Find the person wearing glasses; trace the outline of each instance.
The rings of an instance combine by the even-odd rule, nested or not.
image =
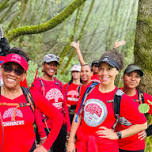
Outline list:
[[[85,97],[82,95],[79,100],[75,113],[71,128],[70,136],[68,142],[67,148],[67,152],[75,152],[77,149],[77,152],[118,152],[119,150],[118,143],[118,139],[122,139],[135,134],[147,128],[146,117],[138,111],[138,107],[136,105],[130,98],[115,86],[114,82],[116,77],[119,72],[123,67],[123,59],[121,54],[115,50],[105,52],[99,60],[99,75],[101,82],[94,87]],[[121,98],[119,118],[115,116],[114,109],[114,101],[115,95],[122,95]],[[125,124],[129,125],[127,129],[123,129],[118,131],[114,131],[115,125],[118,120],[122,123],[125,122]],[[77,135],[77,138],[74,137]]]
[[[38,91],[49,101],[47,102],[51,102],[56,109],[58,109],[63,116],[64,118],[64,123],[62,127],[59,135],[52,147],[53,152],[64,152],[65,150],[66,136],[70,131],[70,121],[68,109],[64,94],[64,89],[61,81],[58,80],[55,76],[57,73],[57,71],[59,63],[59,57],[53,54],[46,54],[43,59],[42,68],[43,76],[41,77],[36,78],[36,79],[31,86],[32,91],[33,89]],[[37,118],[38,118],[36,122],[38,126],[38,130],[40,138],[40,143],[43,143],[45,140],[48,134],[52,129],[52,120],[50,119],[45,115],[44,115],[38,111],[37,110],[36,116],[37,114]]]
[[[56,138],[63,122],[62,116],[55,107],[47,101],[40,93],[34,90],[29,91],[28,89],[20,86],[20,82],[25,79],[27,73],[28,67],[28,62],[29,58],[21,49],[17,48],[13,48],[13,52],[10,48],[10,53],[6,56],[1,68],[2,77],[4,85],[0,88],[0,118],[1,124],[0,122],[1,127],[0,140],[0,152],[13,152],[11,151],[19,152],[46,152],[49,150]],[[52,129],[49,134],[45,142],[41,145],[36,145],[35,140],[35,133],[33,125],[35,121],[35,110],[38,109],[45,114],[48,118],[52,120]],[[14,50],[16,50],[15,52],[14,54]]]

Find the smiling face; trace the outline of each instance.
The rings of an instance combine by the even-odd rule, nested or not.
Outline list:
[[[1,69],[3,82],[5,87],[10,89],[14,89],[19,86],[20,86],[20,82],[24,80],[26,76],[26,72],[24,70],[19,64],[11,62],[12,63],[5,63],[2,67]]]
[[[83,83],[86,84],[90,82],[91,80],[91,74],[92,76],[91,70],[89,65],[85,65],[81,67],[81,72],[80,76]]]
[[[47,63],[44,63],[43,66],[43,72],[49,77],[53,77],[57,72],[57,64],[58,66],[57,62],[51,62]]]
[[[114,85],[115,78],[118,73],[118,70],[116,68],[109,66],[106,62],[105,64],[104,62],[100,64],[99,69],[99,77],[101,81],[101,83],[103,86],[107,86]]]
[[[124,87],[126,88],[133,89],[137,87],[139,85],[141,78],[138,72],[134,71],[134,72],[124,74],[123,79],[124,83]]]
[[[93,74],[98,74],[99,72],[99,67],[95,65],[94,66],[93,64],[92,69]]]
[[[80,78],[80,72],[78,71],[72,71],[72,76],[73,80],[79,80]]]

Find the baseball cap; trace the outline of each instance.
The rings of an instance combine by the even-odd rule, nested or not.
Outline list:
[[[71,71],[76,71],[80,72],[81,70],[81,66],[78,64],[74,64],[76,65],[73,65],[70,71],[73,72]]]
[[[126,69],[125,68],[124,74],[129,73],[136,71],[138,72],[141,77],[144,75],[144,74],[141,68],[138,66],[134,64],[129,64]]]
[[[99,61],[98,60],[94,60],[91,64],[91,68],[92,67],[95,65],[97,68],[99,65]]]
[[[59,57],[53,54],[49,54],[45,55],[43,59],[43,63],[46,62],[47,63],[55,61],[53,62],[57,62],[58,65],[59,63]]]
[[[0,65],[2,65],[5,59],[5,56],[0,56]]]
[[[9,62],[14,62],[18,64],[26,71],[27,71],[28,67],[28,63],[25,58],[17,54],[8,54],[5,58],[4,63],[3,61],[2,65]]]
[[[118,70],[120,70],[120,67],[118,63],[116,63],[118,62],[108,56],[105,56],[99,60],[99,65],[104,62],[113,67],[117,69]]]

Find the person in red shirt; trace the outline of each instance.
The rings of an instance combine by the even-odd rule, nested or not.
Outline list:
[[[31,86],[31,90],[36,90],[40,92],[48,101],[49,102],[51,102],[56,109],[58,109],[63,116],[64,118],[64,124],[61,129],[60,133],[57,138],[52,148],[53,150],[53,152],[64,152],[65,150],[66,135],[70,132],[70,121],[68,109],[64,94],[64,89],[61,81],[58,80],[55,76],[57,73],[57,67],[59,64],[59,57],[53,54],[48,54],[44,56],[42,66],[43,76],[36,79]],[[43,143],[44,142],[47,135],[52,129],[52,120],[50,119],[45,115],[37,111],[36,114],[37,118],[36,122],[38,126],[38,130],[40,137],[41,143]]]
[[[100,80],[98,74],[99,73],[98,64],[99,61],[98,60],[94,60],[91,64],[91,69],[92,73],[91,80],[94,82],[99,82],[100,84]],[[76,52],[78,56],[78,58],[82,67],[84,65],[86,64],[83,58],[80,48],[79,41],[77,42],[73,42],[72,41],[71,46],[74,47]],[[125,45],[125,41],[123,40],[121,41],[116,41],[114,45],[114,48],[112,49],[116,49],[121,46]]]
[[[2,129],[0,135],[0,152],[11,152],[13,151],[18,152],[46,152],[49,150],[56,138],[63,122],[63,118],[61,114],[38,92],[34,90],[30,91],[25,88],[20,87],[20,82],[25,79],[27,73],[28,67],[28,58],[26,54],[17,49],[16,53],[11,53],[6,56],[5,60],[2,65],[1,70],[4,85],[0,89],[0,117],[1,122],[0,124]],[[35,133],[33,125],[35,121],[35,109],[38,109],[46,115],[47,115],[49,119],[52,119],[52,129],[48,137],[45,142],[41,145],[36,145],[35,140]],[[29,92],[25,94],[25,90]]]
[[[149,103],[152,101],[152,97],[148,94],[144,92],[142,92],[136,87],[138,87],[141,80],[141,76],[142,78],[144,74],[141,68],[138,66],[134,64],[129,64],[126,68],[124,72],[123,78],[124,86],[122,89],[137,105],[138,106],[144,102],[144,103],[149,105],[150,108],[149,109],[148,113],[152,114],[152,103]],[[152,125],[151,125],[144,131],[134,135],[127,138],[122,139],[118,140],[120,149],[120,152],[133,152],[131,151],[138,152],[144,152],[145,145],[145,141],[144,138],[148,136],[152,135]],[[126,125],[125,127],[118,124],[117,129],[120,130],[123,128],[128,128]]]
[[[100,81],[98,75],[98,60],[94,60],[91,65],[91,73],[92,71],[91,76],[92,74],[91,79],[93,81],[101,82]],[[74,47],[78,56],[81,66],[86,65],[86,64],[83,58],[82,54],[80,50],[79,41],[77,42],[73,42],[72,41],[71,46]]]
[[[5,37],[2,37],[0,40],[0,67],[1,65],[4,61],[6,55],[10,53],[16,53],[17,48],[10,48],[8,41]],[[26,87],[27,89],[28,85],[27,87],[27,82],[26,77],[24,80],[20,82],[20,86],[22,87]],[[0,76],[0,86],[2,86],[3,82],[1,78],[1,74]]]
[[[115,118],[113,105],[113,101],[115,94],[118,89],[114,84],[116,76],[123,67],[123,60],[121,54],[116,51],[116,50],[108,51],[103,54],[99,61],[99,75],[101,82],[101,84],[96,85],[94,89],[90,92],[89,92],[84,101],[82,105],[81,101],[84,96],[81,96],[77,106],[75,115],[72,124],[70,135],[68,142],[67,148],[67,152],[74,152],[76,147],[77,152],[119,152],[118,142],[117,140],[121,138],[125,138],[132,135],[144,130],[147,126],[146,118],[138,110],[138,108],[134,102],[125,94],[122,95],[121,100],[120,109],[119,120],[124,120],[130,126],[126,129],[116,132],[113,129],[115,123],[117,119]],[[77,133],[77,139],[74,138]],[[76,139],[76,144],[75,142]]]
[[[100,84],[99,74],[98,76],[99,72],[99,61],[98,60],[94,60],[91,64],[91,68],[92,74],[91,80],[95,82],[99,82]]]
[[[72,76],[70,81],[64,85],[65,99],[66,97],[68,107],[69,109],[70,122],[72,123],[73,118],[75,109],[76,109],[76,106],[79,99],[81,86],[80,78],[81,66],[77,64],[76,64],[72,66],[71,70],[71,74]]]

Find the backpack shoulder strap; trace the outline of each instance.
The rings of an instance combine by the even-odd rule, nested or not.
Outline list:
[[[97,82],[93,82],[89,87],[88,86],[84,94],[83,95],[81,103],[76,116],[75,121],[76,123],[78,118],[78,117],[83,105],[85,100],[86,100],[86,98],[88,95],[95,87],[96,86],[100,83]]]
[[[121,89],[117,89],[117,91],[115,93],[113,103],[114,115],[116,119],[116,121],[113,126],[114,130],[119,120],[120,108],[121,99],[124,93]]]
[[[144,103],[144,96],[143,92],[139,89],[137,88],[138,97],[139,103],[140,104]]]
[[[79,94],[80,97],[81,86],[83,85],[80,84],[77,89]]]
[[[63,91],[63,87],[62,86],[58,79],[55,77],[54,80],[55,84],[59,86],[61,91]]]
[[[45,96],[45,87],[42,79],[39,79],[39,80],[41,87],[42,95]]]
[[[69,84],[70,86],[70,82],[69,81],[65,89],[65,97],[67,100],[67,95]]]
[[[35,108],[35,104],[33,98],[29,89],[30,88],[21,87],[24,95],[26,99],[27,103],[29,103],[32,110],[34,113]]]
[[[117,89],[117,91],[115,92],[113,104],[115,117],[117,118],[117,117],[120,113],[120,105],[122,96],[124,93],[121,89]]]

